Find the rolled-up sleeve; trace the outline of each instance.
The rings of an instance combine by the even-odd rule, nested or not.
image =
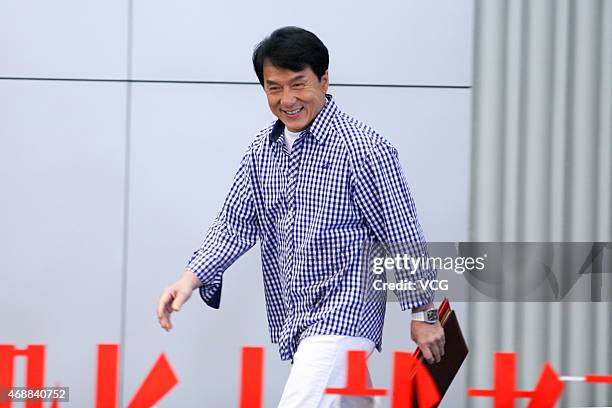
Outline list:
[[[355,202],[374,237],[383,247],[388,256],[394,257],[407,255],[412,258],[427,257],[427,244],[417,216],[415,205],[406,179],[401,167],[396,149],[386,141],[380,141],[371,147],[357,166],[355,181]],[[394,268],[396,282],[405,281],[415,281],[415,290],[395,290],[402,310],[415,308],[433,301],[434,293],[428,285],[424,290],[418,280],[424,283],[437,277],[435,269],[420,267],[415,270],[403,268]]]
[[[223,272],[256,243],[258,234],[258,224],[253,199],[250,172],[251,157],[252,151],[250,146],[241,162],[230,189],[222,208],[209,229],[200,248],[195,251],[187,262],[186,269],[192,271],[204,285],[200,289],[201,298],[210,306],[218,309]]]

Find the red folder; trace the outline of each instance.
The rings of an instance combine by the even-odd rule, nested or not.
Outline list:
[[[445,333],[445,353],[440,362],[432,364],[428,364],[424,359],[421,350],[417,348],[414,355],[429,372],[435,383],[442,399],[448,389],[468,354],[468,349],[455,313],[451,308],[448,299],[445,298],[439,307],[438,312],[439,319]],[[419,406],[415,395],[413,401],[413,408],[424,408]],[[416,383],[413,383],[413,389],[416,390]],[[415,376],[413,372],[413,382],[416,381]]]

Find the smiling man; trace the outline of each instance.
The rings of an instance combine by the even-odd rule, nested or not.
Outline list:
[[[278,407],[295,408],[344,406],[371,407],[374,403],[371,398],[329,395],[324,392],[326,387],[345,387],[346,351],[365,350],[368,354],[381,349],[386,293],[374,301],[368,299],[368,270],[363,261],[365,244],[377,244],[389,252],[405,251],[419,257],[426,249],[426,243],[396,151],[388,141],[369,127],[341,111],[328,91],[328,50],[312,32],[295,27],[285,27],[275,31],[257,46],[253,54],[253,66],[266,95],[270,110],[279,119],[258,133],[244,155],[222,209],[207,234],[201,247],[192,254],[182,278],[162,292],[157,312],[160,325],[167,330],[171,330],[170,313],[179,310],[197,287],[203,300],[214,308],[219,306],[223,272],[260,239],[266,304],[271,341],[278,344],[281,358],[292,361],[292,367]],[[411,336],[430,362],[439,361],[444,353],[444,332],[433,311],[433,293],[425,288],[396,293],[402,310],[412,310]],[[420,269],[409,273],[395,270],[397,280],[435,279],[435,270]]]
[[[320,78],[309,68],[294,72],[289,69],[276,67],[269,61],[264,61],[263,69],[264,86],[271,111],[278,117],[288,130],[294,133],[298,133],[307,128],[313,121],[326,104],[325,92],[328,86],[328,76],[325,72]]]

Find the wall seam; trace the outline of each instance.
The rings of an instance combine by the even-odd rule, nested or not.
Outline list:
[[[40,81],[88,82],[106,82],[131,84],[136,83],[161,84],[168,84],[223,85],[251,85],[262,86],[257,82],[235,81],[180,80],[166,80],[144,79],[133,79],[130,74],[128,79],[114,78],[82,78],[60,77],[0,77],[0,80]],[[362,87],[385,88],[411,88],[454,89],[471,89],[472,85],[441,85],[419,84],[391,84],[383,83],[379,84],[357,83],[331,83],[330,86],[343,87]]]
[[[130,190],[131,142],[131,121],[132,99],[132,83],[131,79],[132,71],[133,0],[128,0],[127,21],[126,71],[127,79],[126,83],[125,128],[125,151],[124,196],[123,233],[123,259],[122,268],[121,301],[120,338],[120,351],[118,395],[119,402],[119,406],[123,406],[123,398],[124,394],[126,358],[127,302],[127,293],[129,241],[129,224]]]

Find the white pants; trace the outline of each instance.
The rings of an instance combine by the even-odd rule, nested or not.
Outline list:
[[[294,361],[279,404],[278,408],[372,408],[377,406],[373,397],[346,396],[329,394],[325,394],[325,388],[330,387],[342,388],[346,386],[347,350],[366,350],[369,357],[376,345],[370,340],[365,338],[334,335],[319,335],[307,337],[301,341],[294,356]],[[371,381],[367,376],[371,386]]]

